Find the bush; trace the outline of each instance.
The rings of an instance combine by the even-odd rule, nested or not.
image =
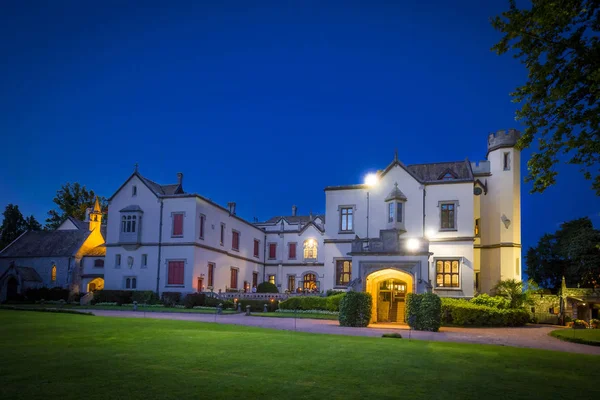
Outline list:
[[[372,298],[370,293],[352,291],[345,294],[345,296],[341,299],[339,307],[340,309],[339,320],[340,326],[357,327],[367,327],[371,318],[372,306]]]
[[[328,289],[326,292],[326,296],[333,296],[345,293],[345,291],[341,290],[332,289]]]
[[[279,308],[283,309],[296,310],[327,310],[327,298],[323,297],[315,296],[295,296],[287,299],[279,304]]]
[[[589,326],[587,322],[583,320],[577,319],[572,322],[572,328],[575,329],[587,329]]]
[[[332,295],[325,298],[326,308],[327,311],[339,311],[341,300],[345,297],[346,293],[344,291],[344,293]]]
[[[510,304],[506,298],[498,296],[490,296],[486,294],[482,294],[470,300],[472,304],[480,305],[502,309],[510,308]]]
[[[192,309],[192,308],[205,305],[205,301],[206,297],[205,294],[201,293],[190,293],[185,296],[184,301],[184,307],[187,309]]]
[[[258,284],[256,292],[259,293],[278,293],[278,289],[276,285],[269,282],[263,282],[259,284]]]
[[[529,322],[531,318],[530,312],[522,308],[518,309],[502,309],[475,304],[468,301],[455,299],[441,298],[442,306],[442,310],[441,314],[443,323],[465,326],[522,326]]]
[[[398,333],[386,333],[381,336],[384,338],[394,338],[401,339],[402,337],[402,335]]]
[[[33,288],[26,290],[24,300],[32,301],[47,300],[56,300],[54,301],[63,300],[68,301],[70,292],[68,289],[64,289],[59,287],[51,288],[43,287],[41,288]]]
[[[245,312],[246,306],[250,305],[250,310],[253,312],[264,312],[264,305],[267,304],[267,311],[272,312],[276,311],[278,307],[278,302],[274,300],[275,301],[263,300],[248,300],[244,299],[239,301],[242,311]]]
[[[591,319],[590,322],[590,326],[594,329],[600,329],[600,320],[598,319]]]
[[[160,301],[158,297],[154,291],[148,291],[150,290],[146,291],[134,291],[132,294],[132,302],[135,301],[139,304],[156,304]]]
[[[417,294],[409,293],[406,300],[407,320],[411,328],[422,331],[430,331],[437,332],[441,324],[441,316],[442,310],[440,297],[432,293]]]
[[[163,292],[162,295],[161,300],[164,306],[167,307],[173,307],[181,302],[181,292]]]
[[[233,301],[229,300],[224,300],[213,297],[206,297],[205,300],[205,306],[210,307],[216,307],[220,304],[221,304],[223,309],[233,309],[234,305]]]
[[[91,300],[91,304],[104,303],[117,303],[117,305],[128,304],[132,302],[133,291],[119,290],[104,290],[95,291],[93,299]]]

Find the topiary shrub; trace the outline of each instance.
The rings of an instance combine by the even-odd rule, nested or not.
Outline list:
[[[352,291],[345,294],[345,296],[341,299],[339,307],[339,320],[340,326],[357,327],[366,327],[370,323],[372,308],[372,298],[370,293]]]
[[[155,292],[147,290],[148,291],[133,291],[132,296],[132,302],[135,301],[139,304],[155,304],[159,303],[159,299]]]
[[[276,285],[272,283],[268,282],[263,282],[259,284],[258,284],[256,292],[259,293],[278,293],[278,289]]]
[[[181,292],[163,292],[161,298],[162,304],[166,307],[173,307],[179,303],[181,299]]]
[[[406,300],[406,304],[407,320],[410,327],[416,330],[437,332],[441,325],[442,303],[440,299],[436,294],[430,293],[419,294],[409,293]]]
[[[200,306],[204,306],[205,304],[205,298],[206,298],[205,294],[201,293],[190,293],[185,296],[184,301],[184,307],[187,309],[192,309],[193,307]]]

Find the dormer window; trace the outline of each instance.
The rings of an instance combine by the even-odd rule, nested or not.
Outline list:
[[[453,171],[449,168],[447,168],[443,173],[438,176],[438,180],[449,181],[449,180],[453,180],[458,178],[458,175]]]
[[[398,187],[398,183],[395,183],[394,188],[390,194],[386,197],[385,201],[387,204],[387,217],[388,229],[395,229],[399,230],[404,231],[404,215],[405,209],[404,204],[407,200],[406,196],[402,192]]]
[[[132,187],[132,196],[136,196],[137,194],[137,187],[138,186],[134,185]]]
[[[445,173],[447,174],[443,175],[442,180],[453,180],[454,178],[454,176],[449,173]]]
[[[119,242],[123,244],[130,244],[139,245],[141,236],[141,232],[142,216],[143,212],[139,206],[135,205],[130,205],[120,210],[121,225],[120,226]]]

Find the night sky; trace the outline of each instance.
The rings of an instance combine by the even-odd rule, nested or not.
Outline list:
[[[393,159],[395,147],[405,164],[485,158],[487,134],[498,129],[523,128],[513,119],[516,108],[508,94],[527,77],[523,66],[508,55],[498,56],[489,49],[501,36],[492,29],[488,18],[508,8],[508,1],[402,1],[394,5],[375,1],[326,3],[305,1],[243,2],[138,2],[60,2],[4,1],[0,15],[0,126],[2,153],[0,160],[0,208],[11,202],[43,222],[56,191],[65,182],[79,182],[108,198],[132,172],[136,161],[142,174],[160,183],[174,183],[178,171],[184,172],[184,189],[202,194],[223,205],[236,200],[238,213],[249,220],[290,213],[294,203],[301,213],[325,211],[324,186],[360,183],[365,173],[384,168]],[[589,215],[598,227],[600,202],[575,167],[560,166],[559,183],[542,195],[529,195],[530,184],[522,185],[522,238],[524,249],[566,220]]]

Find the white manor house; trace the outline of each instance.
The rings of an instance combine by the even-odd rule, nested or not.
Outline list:
[[[520,133],[513,129],[489,134],[486,161],[476,162],[463,161],[405,165],[396,156],[385,168],[370,176],[365,183],[325,187],[325,215],[300,215],[294,205],[289,216],[275,216],[264,222],[250,222],[236,215],[236,204],[230,203],[224,207],[199,194],[186,191],[183,185],[183,174],[179,173],[177,184],[160,185],[141,175],[137,170],[129,176],[109,199],[107,225],[101,227],[99,208],[90,211],[88,221],[67,220],[56,232],[27,232],[0,253],[0,291],[24,289],[29,285],[61,286],[84,292],[97,288],[188,292],[203,291],[249,291],[263,281],[273,282],[283,292],[341,290],[351,289],[372,292],[375,303],[380,302],[392,311],[408,292],[432,292],[449,297],[472,297],[477,292],[488,292],[501,279],[521,279],[520,152],[514,147]],[[52,234],[77,237],[64,255],[65,267],[57,266],[59,255],[48,255],[48,242],[41,249],[39,243],[57,240]]]

